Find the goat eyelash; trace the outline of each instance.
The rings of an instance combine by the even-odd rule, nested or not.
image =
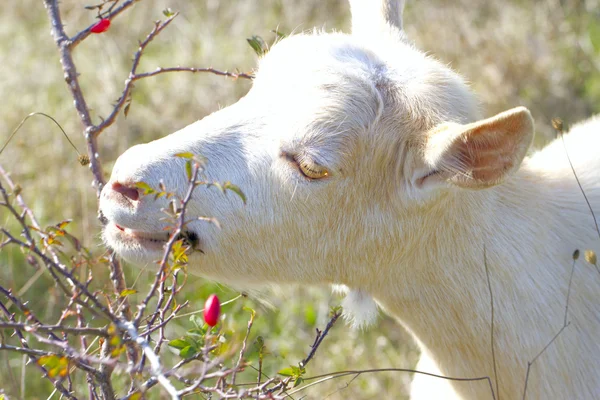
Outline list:
[[[287,160],[293,163],[301,174],[306,178],[310,180],[317,180],[326,178],[330,175],[329,170],[325,167],[320,165],[309,159],[305,157],[301,157],[284,152],[282,152],[282,156]]]
[[[297,163],[300,171],[304,176],[310,179],[321,179],[325,178],[329,176],[329,172],[326,168],[315,163],[311,161],[302,160],[301,162]]]

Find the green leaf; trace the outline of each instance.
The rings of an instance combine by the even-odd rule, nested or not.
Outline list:
[[[255,341],[254,346],[258,352],[259,359],[262,360],[263,358],[265,348],[263,336],[258,336]]]
[[[298,386],[304,382],[304,379],[300,377],[299,377],[295,379],[294,382],[293,386],[294,388]]]
[[[132,185],[139,189],[141,189],[144,193],[144,195],[152,194],[156,191],[146,183],[144,182],[137,182]]]
[[[254,320],[256,313],[256,311],[250,307],[244,306],[243,309],[245,311],[247,311],[251,313],[251,320]]]
[[[83,251],[84,253],[88,254],[88,259],[90,258],[89,255],[89,250],[88,250],[82,246],[80,241],[77,238],[65,231],[62,231],[63,235],[67,238],[74,248],[79,252]]]
[[[204,337],[205,333],[206,333],[205,330],[204,330],[200,328],[193,328],[189,330],[188,329],[187,333],[192,336]]]
[[[182,339],[173,339],[175,340],[171,340],[168,344],[168,346],[181,350],[185,348],[190,346],[190,344],[186,341]]]
[[[279,371],[278,372],[279,375],[286,376],[294,376],[294,371],[292,367],[286,367],[288,368],[284,368]]]
[[[42,366],[48,369],[52,369],[57,367],[59,363],[60,359],[57,355],[44,355],[46,356],[41,356],[37,361],[38,365]]]
[[[173,12],[171,8],[167,8],[162,11],[162,12],[164,16],[168,18],[176,14]]]
[[[190,152],[180,152],[182,153],[177,153],[173,156],[190,160],[194,158],[194,154]]]
[[[198,314],[194,314],[190,316],[190,322],[192,322],[196,327],[197,328],[203,330],[204,333],[207,331],[204,329],[205,325],[203,318]]]
[[[249,44],[259,57],[263,56],[269,51],[269,47],[266,43],[260,36],[255,35],[250,38],[246,38]]]
[[[179,355],[184,358],[189,358],[193,356],[198,353],[198,349],[194,346],[190,345],[180,350]]]
[[[278,39],[282,39],[287,37],[288,35],[277,30],[272,30],[271,32],[275,33],[275,35],[276,35]]]
[[[222,185],[218,182],[209,182],[211,183],[206,183],[206,187],[208,188],[215,187],[221,191],[223,193],[225,193],[225,191]]]
[[[188,181],[191,181],[192,179],[192,165],[191,160],[187,160],[185,164],[185,168],[186,174]]]
[[[125,117],[127,117],[128,116],[131,104],[131,100],[129,100],[125,105],[123,111]]]
[[[314,306],[310,303],[305,307],[304,312],[304,319],[306,324],[310,326],[314,326],[316,324],[317,320],[317,313]]]
[[[336,314],[339,314],[342,310],[342,306],[340,305],[336,306],[332,306],[330,309],[330,317],[332,317]]]
[[[239,187],[235,185],[230,182],[225,182],[223,185],[223,189],[226,190],[230,190],[237,194],[241,199],[243,202],[245,206],[247,201],[247,200],[245,195]]]

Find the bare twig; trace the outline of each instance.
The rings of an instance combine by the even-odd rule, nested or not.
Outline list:
[[[68,142],[70,144],[77,154],[81,163],[84,164],[85,160],[60,124],[51,116],[45,113],[41,112],[32,112],[25,117],[18,125],[13,131],[2,147],[0,147],[0,154],[4,151],[15,135],[28,119],[34,116],[42,116],[47,118],[51,120],[61,131]]]
[[[105,129],[109,126],[113,124],[121,110],[124,106],[128,98],[133,87],[134,78],[142,56],[144,51],[151,41],[177,17],[178,13],[176,13],[164,21],[156,21],[154,27],[144,40],[140,42],[139,47],[134,56],[129,78],[125,82],[125,87],[122,94],[115,105],[112,111],[106,119],[101,122],[98,126],[94,128],[93,136],[96,137]]]
[[[228,77],[236,79],[241,78],[250,80],[254,79],[254,75],[250,73],[246,73],[223,71],[215,69],[211,67],[203,68],[183,67],[178,66],[174,67],[164,68],[160,67],[153,71],[149,72],[136,74],[133,76],[133,80],[137,80],[154,76],[165,73],[176,72],[206,73],[211,73],[216,75]]]
[[[329,380],[339,378],[344,376],[386,372],[404,372],[429,376],[441,379],[460,382],[468,382],[487,381],[490,388],[493,393],[493,385],[490,376],[470,378],[462,378],[445,376],[412,369],[394,368],[380,368],[378,369],[352,370],[339,371],[303,378],[304,381],[319,379],[319,381],[306,385],[305,385],[290,392],[290,394],[294,394],[309,387],[323,382]]]
[[[76,335],[91,335],[105,337],[109,336],[107,332],[103,329],[84,327],[69,327],[57,325],[44,325],[30,324],[6,322],[0,322],[0,329],[18,329],[27,332],[41,332],[45,333],[64,332]]]
[[[110,276],[116,296],[121,297],[123,292],[127,289],[124,272],[122,268],[121,264],[114,253],[110,251],[109,255],[110,271]],[[126,346],[130,373],[133,381],[135,373],[134,369],[139,360],[139,356],[137,351],[134,346],[132,346],[130,342],[127,342]],[[127,320],[131,320],[133,316],[129,302],[128,297],[123,297],[119,308],[123,317]]]
[[[56,389],[64,396],[69,399],[76,400],[64,387],[60,381],[53,379],[49,377],[48,372],[45,367],[42,366],[37,363],[38,357],[39,356],[32,353],[29,353],[28,356],[43,373],[45,377],[50,380]],[[28,343],[21,331],[17,329],[15,333],[18,337],[21,343],[22,349],[26,349],[30,350]],[[6,317],[12,322],[16,322],[13,315],[8,310],[2,302],[0,302],[0,308]]]
[[[563,325],[559,330],[546,345],[532,360],[527,363],[527,368],[526,373],[525,382],[522,399],[525,400],[527,395],[528,381],[531,367],[538,359],[554,342],[561,334],[570,324],[570,321],[568,321],[568,313],[569,303],[571,291],[572,280],[574,273],[577,260],[579,256],[579,250],[575,250],[573,254],[573,262],[570,275],[567,292]]]
[[[109,309],[100,302],[95,295],[91,293],[85,285],[77,280],[73,275],[53,262],[54,261],[46,256],[36,247],[32,247],[26,243],[17,239],[6,230],[0,227],[0,231],[7,237],[9,241],[16,244],[25,249],[29,249],[35,254],[43,260],[49,271],[54,274],[55,281],[59,283],[59,286],[62,283],[56,274],[57,273],[71,280],[79,291],[86,295],[89,301],[109,319],[114,322],[118,322],[118,320]],[[63,283],[63,288],[70,297],[75,296],[70,293]],[[82,302],[81,304],[87,307],[91,310],[89,303]]]
[[[124,327],[132,338],[142,349],[145,355],[148,359],[152,368],[153,375],[158,381],[167,391],[173,400],[180,399],[176,389],[172,385],[168,379],[163,373],[159,357],[155,354],[149,344],[142,336],[138,335],[135,325],[131,323],[125,323]]]
[[[494,301],[492,288],[490,280],[489,269],[487,262],[486,248],[484,244],[483,254],[484,256],[484,263],[487,281],[487,285],[489,290],[490,296],[491,320],[491,326],[490,331],[491,337],[490,341],[491,345],[492,360],[494,373],[494,377],[496,384],[496,393],[495,395],[492,389],[492,395],[495,400],[497,395],[498,400],[500,399],[499,382],[497,370],[497,366],[495,354],[495,348],[494,333],[495,335],[494,324],[495,319],[494,316]]]
[[[87,372],[86,376],[86,380],[88,385],[88,396],[90,400],[94,400],[95,396],[93,374]],[[77,326],[82,327],[86,325],[81,306],[77,305],[76,307],[77,319]],[[85,336],[80,336],[81,349],[81,353],[85,355],[88,344]]]
[[[28,356],[37,357],[57,355],[57,353],[41,350],[36,349],[32,349],[28,347],[20,347],[9,345],[0,342],[0,350],[3,350],[15,352],[28,355]]]
[[[127,0],[118,7],[114,9],[114,5],[109,9],[109,13],[103,15],[103,18],[107,19],[112,20],[124,11],[132,6],[140,0]],[[67,45],[70,49],[74,48],[76,46],[85,39],[91,34],[91,28],[97,23],[93,23],[85,29],[78,33],[68,40]]]
[[[254,319],[254,311],[252,311],[249,321],[248,321],[246,333],[243,340],[238,359],[235,366],[234,365],[231,381],[231,385],[235,387],[235,381],[237,373],[240,370],[247,344],[248,338],[250,334]]]
[[[578,186],[585,200],[590,212],[593,219],[598,236],[600,239],[600,228],[593,209],[586,194],[575,170],[567,150],[566,144],[564,139],[563,126],[562,121],[556,119],[552,121],[555,128],[559,133],[563,145],[564,151]]]
[[[326,336],[335,323],[339,318],[342,312],[338,311],[335,311],[332,315],[325,329],[322,332],[318,329],[316,330],[317,334],[314,342],[309,353],[299,364],[300,367],[303,368],[307,365],[314,356],[317,350]],[[287,388],[290,381],[292,377],[288,377],[281,381],[273,387],[266,391],[267,394],[272,394],[277,391],[284,392]]]
[[[326,327],[322,332],[317,329],[317,334],[315,340],[307,357],[300,362],[300,367],[305,367],[315,355],[316,351],[319,347],[324,339],[327,335],[340,316],[342,312],[335,312],[331,317]]]
[[[160,264],[159,270],[156,274],[155,279],[151,288],[143,301],[138,307],[138,312],[134,319],[134,325],[138,327],[150,300],[155,295],[161,280],[161,278],[167,265],[168,259],[174,244],[182,233],[184,228],[186,207],[192,197],[193,192],[196,186],[195,183],[197,179],[198,175],[201,170],[200,166],[196,163],[193,168],[192,174],[188,182],[188,189],[181,203],[180,214],[179,212],[176,229],[171,234],[169,239],[165,246],[165,249]]]
[[[78,73],[73,60],[71,50],[71,42],[65,32],[61,18],[58,4],[58,0],[44,0],[44,4],[48,14],[52,27],[51,31],[59,51],[60,60],[63,68],[64,77],[73,98],[75,107],[84,126],[88,152],[90,159],[90,167],[94,176],[96,185],[98,196],[104,184],[104,179],[102,166],[98,158],[97,143],[95,133],[97,129],[92,122],[88,107],[82,92],[78,79]]]

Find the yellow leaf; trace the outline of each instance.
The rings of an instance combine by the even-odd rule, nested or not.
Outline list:
[[[118,348],[111,350],[111,357],[113,358],[117,358],[121,353],[119,349]]]
[[[52,378],[56,377],[59,373],[60,370],[57,366],[56,368],[51,369],[48,371],[48,375],[51,379]]]
[[[120,293],[120,297],[126,297],[132,294],[138,293],[137,292],[137,290],[133,289],[125,289]]]
[[[116,326],[112,323],[110,324],[109,325],[107,331],[108,334],[112,336],[112,335],[116,334],[117,330]]]
[[[71,223],[72,220],[64,220],[56,225],[57,228],[62,230],[63,229],[70,223]]]
[[[193,153],[189,152],[180,152],[182,153],[177,153],[173,156],[187,159],[193,159],[194,155]]]

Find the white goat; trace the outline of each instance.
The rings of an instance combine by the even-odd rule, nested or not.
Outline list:
[[[161,210],[168,200],[140,196],[132,184],[141,180],[156,188],[160,180],[183,196],[186,185],[183,160],[172,155],[188,151],[208,157],[207,179],[234,182],[244,190],[249,201],[245,207],[236,199],[225,200],[215,190],[197,190],[188,210],[192,215],[217,217],[223,227],[219,232],[201,220],[188,225],[204,253],[191,264],[203,275],[238,285],[258,285],[266,283],[341,284],[350,289],[347,305],[354,308],[359,323],[377,314],[373,299],[388,313],[396,317],[416,338],[429,362],[418,367],[457,378],[489,376],[496,385],[492,356],[490,286],[494,297],[494,346],[500,399],[515,399],[523,396],[527,365],[562,327],[574,249],[599,249],[594,222],[572,172],[560,139],[529,158],[525,158],[533,136],[533,121],[527,109],[520,107],[480,121],[475,99],[462,79],[447,67],[414,48],[401,29],[402,2],[352,0],[352,35],[316,33],[295,35],[279,42],[260,62],[252,89],[243,99],[163,139],[130,148],[117,160],[111,179],[102,192],[101,209],[108,221],[104,233],[105,241],[125,258],[144,263],[159,258],[166,238]],[[600,399],[600,274],[590,265],[579,260],[573,276],[567,318],[571,323],[532,367],[528,383],[527,399]],[[596,213],[600,213],[600,131],[600,119],[573,130],[564,140],[579,178]],[[449,382],[430,377],[416,378],[412,398],[492,399],[488,382]],[[432,394],[441,384],[448,391],[438,397]],[[486,284],[485,250],[491,285]]]

